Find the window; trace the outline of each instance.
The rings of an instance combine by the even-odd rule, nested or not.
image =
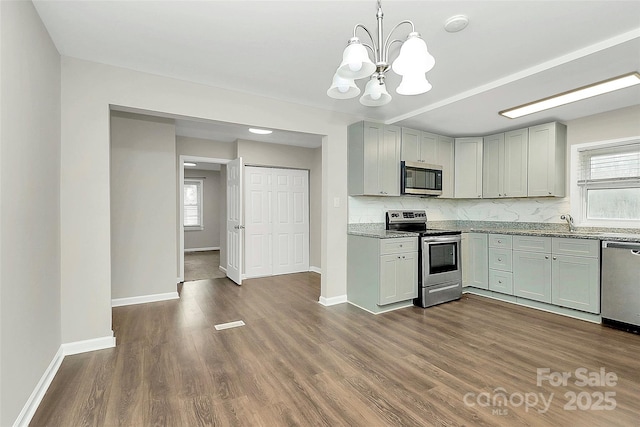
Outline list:
[[[204,230],[203,223],[203,179],[184,179],[184,196],[183,200],[184,216],[184,224],[185,230]]]
[[[635,138],[623,141],[599,145],[588,145],[578,149],[573,156],[577,162],[577,189],[580,196],[580,223],[585,225],[636,226],[640,225],[640,139]]]

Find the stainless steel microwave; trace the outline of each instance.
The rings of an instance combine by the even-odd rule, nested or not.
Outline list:
[[[442,194],[442,166],[416,162],[401,161],[401,194],[420,195],[429,195],[436,196]]]

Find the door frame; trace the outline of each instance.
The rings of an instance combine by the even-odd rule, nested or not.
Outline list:
[[[178,273],[177,282],[179,283],[184,281],[184,209],[184,169],[185,171],[184,162],[190,162],[211,163],[225,165],[231,161],[231,159],[212,158],[199,156],[179,155],[178,158],[178,188],[179,192],[178,199],[178,222],[177,227],[179,231],[178,244]]]

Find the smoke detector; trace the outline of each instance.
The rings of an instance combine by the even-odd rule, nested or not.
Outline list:
[[[458,32],[466,28],[469,22],[468,17],[464,15],[455,15],[446,20],[444,27],[446,31],[451,33]]]

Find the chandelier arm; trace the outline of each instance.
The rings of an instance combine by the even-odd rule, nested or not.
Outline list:
[[[388,56],[387,52],[390,45],[396,40],[394,40],[390,42],[391,37],[397,28],[398,29],[402,24],[407,24],[411,25],[412,29],[411,32],[415,32],[415,27],[412,21],[408,20],[406,20],[397,24],[391,31],[388,35],[385,41],[384,45],[385,61],[388,57]]]
[[[395,39],[390,42],[389,42],[385,51],[385,55],[384,62],[389,62],[388,59],[391,46],[395,43],[403,43],[403,41],[399,39]]]
[[[363,24],[358,24],[354,26],[353,35],[353,37],[357,37],[357,29],[360,28],[364,30],[367,34],[372,43],[372,44],[374,48],[374,53],[376,48],[377,49],[375,41],[370,32]]]
[[[375,58],[375,51],[374,47],[368,44],[364,43],[362,43],[362,45],[370,50],[374,56]]]

